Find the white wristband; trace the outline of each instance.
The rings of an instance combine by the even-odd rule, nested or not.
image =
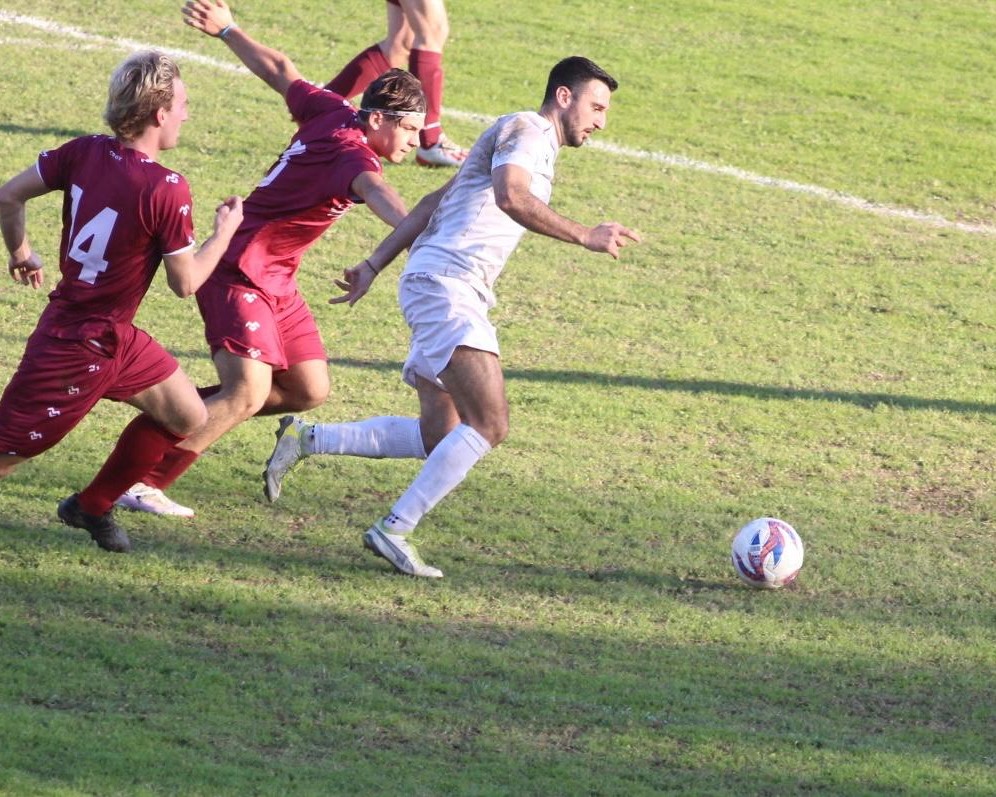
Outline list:
[[[238,29],[239,26],[234,22],[224,27],[219,33],[218,37],[223,40],[225,40],[228,34],[233,30]]]

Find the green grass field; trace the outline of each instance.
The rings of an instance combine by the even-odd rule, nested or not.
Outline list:
[[[120,513],[137,549],[132,556],[109,556],[55,519],[56,501],[88,482],[134,411],[105,402],[64,443],[0,484],[0,794],[21,795],[966,795],[996,794],[996,388],[994,47],[996,23],[989,3],[698,0],[661,4],[451,0],[445,127],[467,144],[485,127],[478,117],[538,106],[548,68],[563,55],[586,53],[621,80],[599,146],[562,152],[552,206],[582,221],[621,220],[645,236],[618,261],[528,235],[500,281],[497,311],[512,410],[512,433],[422,525],[422,554],[447,574],[438,584],[401,577],[361,549],[360,534],[407,486],[418,464],[315,457],[290,476],[279,504],[264,503],[259,474],[271,448],[275,419],[252,420],[218,443],[171,491],[199,513],[191,522]],[[251,190],[292,132],[278,97],[241,71],[225,47],[181,25],[178,1],[0,0],[0,180],[25,169],[43,148],[100,129],[107,76],[131,45],[177,49],[193,104],[180,147],[161,159],[191,179],[201,235],[219,198]],[[408,336],[394,300],[393,268],[355,309],[328,306],[334,276],[366,255],[387,229],[361,208],[336,225],[304,261],[301,281],[327,341],[334,392],[314,421],[415,412],[415,396],[398,378]],[[244,2],[234,12],[250,33],[289,53],[312,79],[322,80],[384,32],[379,2]],[[806,563],[796,584],[778,592],[753,592],[736,581],[727,557],[736,528],[762,514],[785,518],[806,540]],[[202,384],[215,380],[194,302],[176,300],[158,279],[139,318]],[[10,283],[0,286],[0,383],[12,374],[46,297]],[[29,234],[55,274],[60,199],[53,195],[29,205]],[[410,204],[448,176],[406,164],[386,172]]]

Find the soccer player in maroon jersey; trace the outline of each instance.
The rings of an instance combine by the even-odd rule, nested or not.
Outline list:
[[[375,215],[394,228],[407,213],[400,195],[383,179],[381,157],[397,164],[416,146],[425,115],[425,98],[418,80],[404,70],[392,70],[369,85],[359,111],[341,96],[306,82],[290,58],[252,39],[235,24],[229,7],[221,0],[188,0],[182,10],[185,23],[209,35],[222,39],[253,73],[281,95],[298,126],[288,146],[245,202],[243,221],[212,277],[196,293],[220,383],[206,399],[209,422],[168,452],[160,464],[139,481],[160,491],[172,484],[209,445],[250,416],[314,408],[324,402],[329,392],[327,357],[315,320],[298,289],[295,276],[304,252],[339,218],[357,203],[365,203]]]
[[[444,82],[443,49],[449,34],[448,16],[443,0],[387,0],[387,33],[384,39],[359,53],[326,85],[328,89],[349,98],[361,93],[371,81],[392,67],[407,67],[421,82],[427,98],[426,124],[420,134],[420,145],[416,153],[417,163],[426,166],[458,167],[467,157],[467,151],[452,142],[443,132],[440,121]]]
[[[184,177],[156,162],[161,152],[177,146],[181,126],[187,119],[187,93],[176,64],[162,52],[146,51],[129,56],[113,73],[104,118],[115,135],[87,135],[42,153],[36,163],[0,187],[0,227],[9,255],[8,271],[15,280],[35,288],[43,284],[42,262],[26,235],[26,202],[56,189],[64,193],[60,263],[61,277],[28,343],[19,366],[0,399],[0,477],[9,475],[23,460],[39,455],[62,440],[102,398],[127,402],[142,411],[126,428],[109,458],[89,487],[59,503],[58,514],[63,523],[87,530],[101,548],[118,552],[130,551],[130,540],[112,518],[112,505],[122,491],[161,459],[165,452],[207,421],[207,411],[196,390],[175,359],[132,321],[162,261],[170,288],[181,298],[195,293],[215,267],[242,219],[241,199],[230,197],[216,211],[213,234],[199,249],[195,249],[190,189]]]

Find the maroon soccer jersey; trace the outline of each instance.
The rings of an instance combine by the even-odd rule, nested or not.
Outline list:
[[[60,269],[62,275],[38,324],[48,335],[66,339],[107,341],[115,327],[131,323],[163,257],[194,246],[191,194],[185,178],[151,160],[142,152],[122,146],[116,139],[102,134],[77,138],[40,155],[37,168],[47,187],[64,192]]]
[[[285,151],[243,204],[244,218],[223,259],[223,268],[237,267],[257,286],[273,296],[285,296],[296,292],[295,275],[303,254],[326,229],[360,200],[350,191],[353,180],[364,171],[382,172],[380,160],[369,146],[355,108],[340,96],[299,79],[288,88],[286,102],[299,127]]]

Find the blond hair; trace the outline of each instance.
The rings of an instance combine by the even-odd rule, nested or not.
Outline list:
[[[174,95],[174,80],[180,77],[180,70],[176,63],[162,52],[150,50],[132,54],[116,68],[111,77],[104,119],[116,136],[126,141],[135,140],[152,122],[153,115],[159,110],[171,108]]]

